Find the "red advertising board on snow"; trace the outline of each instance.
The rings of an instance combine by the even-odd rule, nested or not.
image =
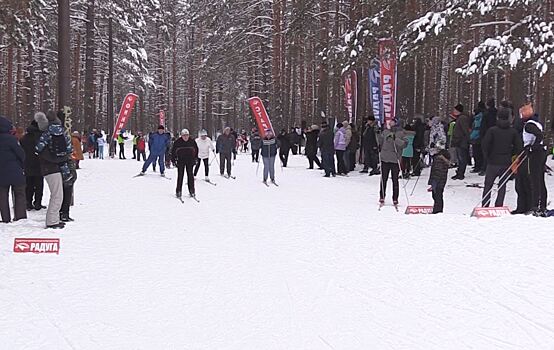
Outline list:
[[[132,93],[128,93],[125,98],[123,102],[122,106],[120,110],[119,116],[115,125],[114,132],[112,139],[117,139],[117,136],[126,124],[131,114],[133,108],[138,96]]]
[[[432,214],[433,212],[433,206],[408,206],[406,209],[405,214],[412,214],[410,215],[419,214]]]
[[[511,214],[510,209],[507,207],[478,207],[473,210],[472,216],[474,217],[481,218],[490,218],[506,216]]]
[[[265,135],[265,131],[269,129],[275,134],[270,120],[264,105],[259,97],[253,97],[248,99],[249,105],[254,116],[262,139]]]
[[[53,239],[51,238],[15,238],[13,252],[16,253],[36,253],[34,254],[52,253],[59,254],[60,242],[58,238]]]

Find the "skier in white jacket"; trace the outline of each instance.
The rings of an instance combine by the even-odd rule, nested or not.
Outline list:
[[[198,147],[198,159],[194,171],[195,178],[200,168],[201,161],[204,163],[205,173],[205,181],[210,181],[208,175],[209,177],[209,159],[210,151],[214,152],[215,150],[212,140],[207,136],[207,131],[202,129],[199,133],[199,137],[195,141]]]

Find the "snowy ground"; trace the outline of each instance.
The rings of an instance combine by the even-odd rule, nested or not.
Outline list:
[[[468,216],[482,191],[450,181],[446,196],[446,214],[435,216],[407,216],[389,207],[377,211],[378,178],[354,174],[347,178],[324,179],[318,170],[307,171],[304,157],[292,157],[290,168],[276,170],[280,187],[265,188],[256,177],[256,167],[246,155],[239,155],[234,172],[236,181],[213,176],[217,186],[197,182],[198,203],[186,198],[184,205],[173,197],[176,173],[169,169],[173,182],[152,175],[142,178],[130,178],[141,169],[135,160],[84,160],[76,187],[76,202],[70,214],[77,220],[62,231],[44,230],[43,212],[32,212],[28,220],[0,228],[0,349],[345,349],[553,349],[554,339],[554,238],[551,219],[519,216],[480,220]],[[14,237],[60,237],[61,255],[13,254]],[[427,171],[410,200],[412,204],[432,204],[426,189]],[[515,196],[512,183],[506,202],[513,206]],[[548,178],[550,191],[554,190],[554,179]]]

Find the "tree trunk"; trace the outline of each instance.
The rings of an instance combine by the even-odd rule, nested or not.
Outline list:
[[[70,55],[68,54],[70,52],[70,7],[69,0],[57,0],[58,8],[58,50],[57,54],[58,60],[58,108],[62,110],[65,106],[69,107],[71,98],[70,73]],[[64,120],[62,120],[62,125],[64,124]]]
[[[84,112],[85,122],[84,131],[88,132],[94,128],[96,116],[95,107],[95,88],[94,79],[95,75],[94,68],[95,42],[94,24],[95,16],[95,0],[88,0],[87,14],[86,31],[85,71],[84,94]]]

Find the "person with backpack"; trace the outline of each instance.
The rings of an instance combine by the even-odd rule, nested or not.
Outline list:
[[[182,198],[182,189],[185,169],[187,173],[187,183],[190,197],[195,197],[194,166],[197,162],[197,158],[199,154],[199,149],[197,143],[190,136],[189,130],[184,128],[181,132],[181,137],[174,141],[171,153],[171,160],[177,166],[178,174],[176,190],[176,198]]]
[[[72,181],[71,171],[68,164],[70,154],[72,153],[71,143],[55,112],[50,111],[47,116],[41,112],[35,113],[35,119],[42,133],[36,146],[35,149],[39,156],[41,167],[41,171],[46,181],[50,191],[50,200],[47,208],[46,219],[46,227],[56,229],[64,228],[65,224],[60,221],[60,212],[63,200],[63,185],[64,181]]]
[[[42,203],[44,184],[44,179],[41,173],[40,161],[38,156],[35,152],[35,147],[37,144],[42,133],[39,129],[37,122],[33,120],[28,127],[26,133],[20,141],[20,143],[25,153],[25,163],[26,191],[27,210],[36,210],[47,209]]]
[[[11,133],[13,129],[13,124],[7,118],[0,116],[0,214],[3,223],[7,223],[11,222],[11,215],[9,201],[9,194],[11,189],[13,191],[14,201],[14,221],[16,221],[27,218],[25,192],[25,176],[24,172],[25,152],[19,144],[16,137]]]
[[[150,133],[149,140],[148,140],[150,151],[149,155],[147,159],[143,165],[142,169],[139,175],[145,175],[146,171],[151,164],[155,164],[157,159],[160,169],[160,174],[163,178],[165,175],[165,163],[164,159],[166,152],[171,140],[169,134],[165,132],[165,128],[163,125],[159,125],[157,129],[157,133]]]

